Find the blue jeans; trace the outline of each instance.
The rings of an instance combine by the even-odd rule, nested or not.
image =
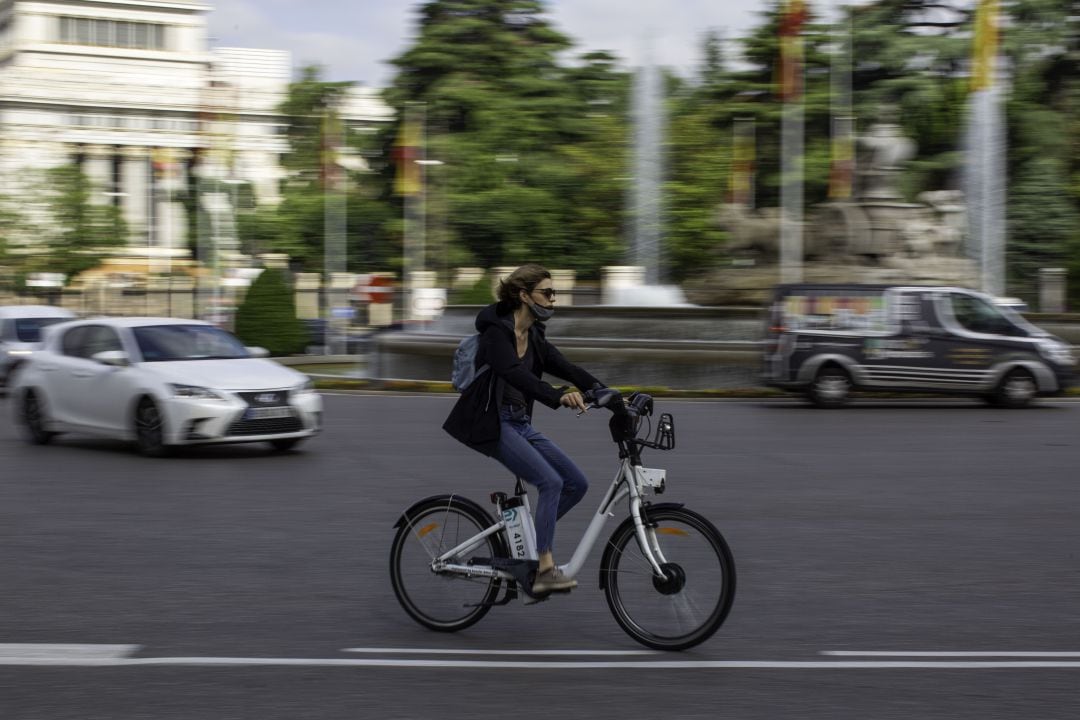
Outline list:
[[[535,511],[536,541],[538,553],[544,553],[552,550],[556,522],[583,498],[588,488],[587,478],[571,459],[554,443],[532,427],[524,409],[513,410],[506,406],[500,408],[500,438],[494,457],[516,475],[537,488],[538,496]]]

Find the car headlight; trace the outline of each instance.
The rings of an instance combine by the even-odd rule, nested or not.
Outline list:
[[[224,400],[227,399],[216,391],[212,389],[204,387],[180,384],[169,384],[173,397],[188,399],[201,399]]]
[[[310,378],[306,378],[302,383],[296,386],[291,389],[292,394],[297,395],[311,393],[315,391],[314,381]]]
[[[1038,343],[1039,352],[1047,359],[1055,363],[1062,365],[1072,365],[1076,362],[1069,346],[1060,342],[1049,340]]]
[[[10,356],[28,356],[33,354],[33,350],[21,349],[14,349],[10,350],[6,350],[6,354]]]

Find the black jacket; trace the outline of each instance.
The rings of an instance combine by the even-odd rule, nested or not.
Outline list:
[[[504,383],[509,383],[527,398],[527,412],[531,417],[535,399],[554,409],[559,408],[562,392],[541,379],[545,372],[572,383],[584,391],[601,384],[595,377],[567,360],[555,346],[546,341],[544,324],[536,322],[530,327],[530,338],[532,365],[528,367],[518,358],[513,313],[506,303],[497,303],[484,308],[477,316],[474,326],[481,335],[477,352],[476,367],[490,365],[490,370],[480,375],[464,391],[442,426],[453,437],[486,455],[494,454],[499,439],[500,425],[498,412],[502,401]]]

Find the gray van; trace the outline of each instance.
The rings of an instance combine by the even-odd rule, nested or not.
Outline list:
[[[904,286],[845,284],[787,284],[776,287],[767,311],[763,357],[763,378],[766,385],[803,393],[818,407],[836,407],[847,403],[853,390],[930,392],[979,397],[997,407],[1024,407],[1037,396],[1059,395],[1072,383],[1075,360],[1068,344],[1040,329],[1009,308],[997,305],[989,295],[958,287]]]
[[[40,347],[42,330],[45,326],[75,318],[75,313],[62,308],[44,305],[17,305],[15,306],[0,306],[0,390],[6,387],[13,372],[36,349]]]

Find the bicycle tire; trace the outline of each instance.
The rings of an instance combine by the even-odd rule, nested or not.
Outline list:
[[[670,651],[684,650],[695,646],[710,638],[724,622],[732,606],[735,593],[735,565],[730,549],[720,532],[702,515],[677,505],[647,508],[648,527],[656,533],[669,578],[666,582],[658,580],[640,548],[632,519],[628,519],[613,532],[601,562],[601,583],[609,608],[620,627],[635,640],[649,648]]]
[[[395,596],[408,615],[425,627],[442,632],[456,632],[473,625],[486,615],[497,596],[502,582],[499,578],[471,578],[448,574],[438,574],[431,570],[430,563],[433,558],[494,524],[493,520],[477,506],[455,499],[430,499],[409,509],[399,526],[391,547],[390,558],[390,575]],[[459,559],[505,557],[506,553],[496,535],[491,535]]]

